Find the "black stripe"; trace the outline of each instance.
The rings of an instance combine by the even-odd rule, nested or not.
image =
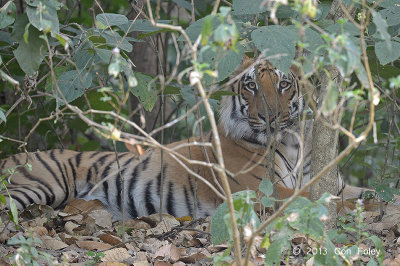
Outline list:
[[[72,163],[72,159],[70,159],[72,158],[68,159],[68,163],[71,169],[73,179],[74,191],[74,196],[77,196],[78,195],[76,181],[77,177],[75,168]]]
[[[93,174],[92,173],[91,168],[89,168],[86,178],[86,183],[91,183],[92,178]]]
[[[123,169],[124,168],[131,164],[134,159],[135,161],[136,157],[132,156],[131,158],[126,161],[123,165]]]
[[[145,171],[147,168],[150,161],[151,156],[149,156],[143,160],[142,165],[142,171]]]
[[[263,179],[254,174],[250,174],[253,175],[251,176],[260,181]]]
[[[23,200],[17,196],[15,195],[11,195],[12,200],[17,201],[22,207],[22,209],[25,209],[27,206]]]
[[[65,194],[64,199],[60,204],[60,205],[64,205],[67,201],[69,197],[70,192],[69,191],[68,181],[66,176],[65,175],[63,170],[54,153],[55,153],[55,150],[52,150],[50,153],[50,157],[56,164],[58,168],[59,172],[61,172],[61,174],[64,184],[64,190]]]
[[[119,210],[121,211],[122,209],[121,205],[122,197],[122,192],[123,194],[122,187],[122,182],[121,178],[124,178],[124,175],[126,168],[121,171],[121,173],[120,175],[118,171],[117,174],[115,178],[115,183],[117,191],[117,205]]]
[[[227,177],[235,183],[239,185],[241,184],[235,179],[234,178],[230,173],[226,172]]]
[[[103,182],[103,192],[105,197],[105,201],[108,206],[110,205],[109,202],[108,187],[109,189],[108,180],[107,180]]]
[[[26,189],[26,190],[30,191],[36,195],[40,201],[40,204],[44,203],[41,201],[43,200],[41,194],[39,193],[35,190],[32,188],[36,188],[35,187],[24,185],[18,185],[18,188]],[[42,189],[38,188],[40,190],[44,192]]]
[[[95,151],[97,152],[93,152],[89,157],[89,159],[91,159],[97,155],[104,152],[99,151]]]
[[[162,172],[164,176],[164,180],[165,180],[166,172],[167,165],[164,165],[163,170],[163,172],[160,171],[159,175],[158,173],[156,180],[157,178],[157,194],[160,198],[161,193],[160,195],[161,189],[161,174]]]
[[[104,155],[97,160],[97,161],[100,165],[104,165],[102,164],[104,163],[106,158],[112,155],[113,154],[109,153],[105,155]]]
[[[97,163],[94,163],[91,168],[93,168],[95,173],[95,177],[96,176],[99,174],[97,166]]]
[[[167,210],[168,214],[172,215],[172,216],[176,217],[175,209],[174,208],[175,204],[174,191],[174,186],[172,182],[169,182],[168,185],[167,206]]]
[[[189,216],[193,217],[193,209],[190,198],[189,194],[187,190],[186,186],[184,186],[184,194],[186,205],[188,210]]]
[[[138,215],[135,204],[133,194],[135,187],[135,185],[137,181],[138,165],[134,168],[134,169],[131,175],[131,177],[129,181],[128,191],[129,205],[129,210],[128,210],[132,218],[134,218],[138,216]]]
[[[12,191],[13,192],[17,192],[23,195],[28,201],[28,205],[35,203],[36,203],[25,191],[21,190],[18,188],[16,189],[14,189],[10,190],[10,195]],[[30,189],[27,190],[31,191]],[[13,198],[15,197],[13,196],[12,196]]]
[[[59,187],[63,189],[64,191],[64,189],[58,177],[53,170],[48,164],[47,162],[43,160],[43,159],[40,155],[40,153],[36,153],[36,156],[41,163],[43,164],[46,169],[53,177],[57,183]]]
[[[192,181],[190,175],[188,175],[189,187],[191,192],[193,196],[193,205],[195,200],[196,200],[195,198],[195,194],[194,187],[192,183]],[[197,198],[197,206],[199,212],[202,209],[200,201]]]
[[[79,168],[81,161],[83,153],[81,152],[80,152],[76,155],[75,159],[76,163],[76,167]]]
[[[46,188],[47,188],[48,193],[42,188],[38,188],[41,190],[42,190],[45,195],[46,199],[45,205],[51,205],[54,203],[55,199],[55,195],[53,190],[49,184],[44,182],[42,180],[35,177],[28,172],[25,167],[22,167],[18,169],[20,170],[24,177],[25,177],[30,180],[36,181],[39,184],[37,185],[43,186]],[[14,158],[17,165],[21,165],[21,164],[18,159]],[[50,197],[49,195],[50,193]]]
[[[144,195],[144,200],[147,212],[148,212],[148,215],[150,215],[157,212],[156,211],[155,208],[152,202],[153,201],[152,196],[151,187],[152,189],[153,180],[151,180],[145,185],[146,187]]]

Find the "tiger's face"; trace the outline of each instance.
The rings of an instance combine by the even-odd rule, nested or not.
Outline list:
[[[221,103],[220,116],[220,121],[224,128],[226,134],[237,140],[241,139],[252,144],[265,146],[268,140],[268,136],[274,135],[276,129],[282,130],[290,126],[294,118],[298,117],[304,107],[304,101],[301,95],[299,84],[295,75],[297,68],[293,65],[288,75],[282,72],[265,60],[258,68],[258,83],[256,75],[256,67],[250,67],[249,70],[231,85],[230,89],[238,95],[230,97],[225,97]],[[241,72],[253,64],[253,59],[245,57],[243,64],[236,73]],[[280,134],[278,130],[278,139],[280,138]],[[262,100],[264,95],[265,102]]]

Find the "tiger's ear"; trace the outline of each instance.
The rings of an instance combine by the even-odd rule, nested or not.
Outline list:
[[[248,56],[248,55],[244,53],[242,61],[242,64],[248,64],[248,63],[253,61],[253,59]]]
[[[290,69],[291,73],[292,71],[294,75],[295,75],[299,80],[302,75],[301,63],[299,62],[295,62],[291,65]]]

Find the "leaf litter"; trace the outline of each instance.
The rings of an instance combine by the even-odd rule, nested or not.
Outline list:
[[[55,211],[51,207],[42,205],[32,205],[20,213],[19,228],[7,220],[6,211],[1,216],[3,222],[0,226],[0,265],[10,265],[10,258],[18,252],[20,247],[6,244],[10,238],[22,236],[26,238],[32,236],[37,237],[42,242],[35,247],[53,256],[53,262],[65,265],[91,265],[112,266],[133,265],[137,266],[154,265],[162,266],[167,265],[179,266],[184,265],[212,265],[214,256],[222,254],[229,247],[225,244],[217,245],[211,245],[210,227],[211,217],[193,220],[189,217],[176,218],[167,214],[162,214],[163,220],[159,222],[159,214],[154,214],[147,217],[126,220],[124,236],[127,242],[122,242],[122,222],[113,220],[111,214],[104,210],[101,202],[97,200],[87,201],[79,199],[71,201],[62,211]],[[363,214],[367,225],[365,230],[383,239],[385,254],[384,265],[400,265],[400,207],[393,204],[386,204],[385,213],[382,218],[378,210],[366,211]],[[301,248],[303,252],[300,256],[289,255],[289,265],[313,265],[313,258],[306,260],[304,254],[307,248],[317,247],[317,243],[302,234],[295,234],[291,242],[293,248]],[[251,251],[251,265],[264,265],[266,249],[261,247],[261,241],[256,241],[256,245]],[[362,262],[368,263],[369,257],[363,257]],[[37,261],[42,265],[46,261]]]

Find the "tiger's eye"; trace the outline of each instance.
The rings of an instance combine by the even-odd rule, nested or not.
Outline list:
[[[287,85],[288,87],[288,82],[284,81],[281,81],[280,84],[281,89],[282,88],[286,88]]]
[[[253,90],[256,89],[256,84],[254,82],[250,82],[247,84],[248,88]]]

